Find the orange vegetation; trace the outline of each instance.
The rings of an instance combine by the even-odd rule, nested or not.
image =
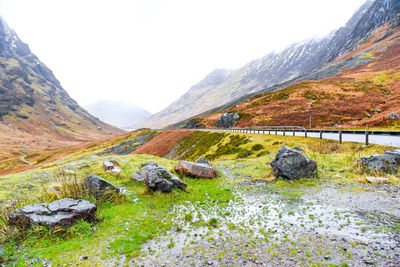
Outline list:
[[[293,84],[277,92],[261,94],[222,112],[238,112],[241,115],[236,127],[260,126],[276,126],[280,125],[309,127],[311,115],[313,128],[330,128],[336,125],[345,128],[388,127],[397,126],[400,122],[396,120],[392,120],[388,117],[390,113],[400,113],[400,28],[393,30],[393,34],[381,40],[386,30],[386,26],[377,30],[362,44],[355,50],[343,56],[339,60],[352,56],[359,55],[360,58],[367,57],[372,59],[369,63],[350,69],[343,69],[340,75],[317,81],[304,81]],[[213,127],[221,112],[199,117],[200,122],[209,127]]]
[[[176,144],[182,139],[190,135],[195,130],[176,130],[170,131],[166,130],[161,133],[155,137],[150,141],[146,143],[132,153],[133,154],[147,154],[161,157],[167,155]]]

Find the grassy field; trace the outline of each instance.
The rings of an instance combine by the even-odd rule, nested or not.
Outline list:
[[[154,161],[172,171],[179,159],[167,159],[149,155],[115,155],[95,156],[98,152],[137,135],[133,133],[121,140],[89,146],[34,169],[1,177],[0,182],[0,195],[3,205],[0,221],[0,262],[6,262],[19,266],[33,265],[41,266],[47,262],[57,265],[69,265],[74,263],[108,265],[127,263],[136,257],[145,255],[143,246],[150,240],[155,240],[171,232],[186,232],[181,223],[188,223],[192,229],[214,229],[226,215],[223,208],[239,197],[234,189],[243,182],[262,181],[282,195],[297,196],[297,189],[311,187],[328,182],[334,184],[352,184],[355,190],[362,190],[366,182],[364,173],[357,167],[356,162],[360,157],[383,152],[392,148],[375,145],[364,146],[359,144],[345,142],[341,145],[334,141],[288,136],[270,136],[254,134],[219,134],[203,132],[195,132],[180,140],[176,146],[176,154],[181,159],[195,160],[200,155],[210,160],[220,173],[220,177],[210,180],[182,178],[188,185],[188,191],[176,190],[169,194],[149,191],[142,183],[131,180],[131,176],[143,162]],[[46,202],[65,197],[84,198],[95,202],[99,208],[97,213],[98,221],[92,224],[82,221],[68,229],[57,228],[49,229],[38,226],[28,230],[22,230],[9,226],[7,222],[7,214],[16,207],[20,207],[28,203]],[[269,163],[282,145],[297,146],[305,150],[305,154],[318,163],[318,170],[314,178],[295,181],[275,180]],[[81,191],[82,180],[89,174],[95,174],[125,189],[127,193],[107,200],[95,201]],[[122,172],[118,177],[105,172],[102,167],[102,161],[110,158],[118,160],[122,167]],[[200,210],[222,211],[215,213],[215,217],[202,217],[186,211],[182,212],[187,206],[194,206]],[[59,175],[60,169],[74,169],[76,176],[68,177]],[[391,185],[399,186],[399,175],[389,175]],[[172,238],[166,246],[172,249],[176,241]]]

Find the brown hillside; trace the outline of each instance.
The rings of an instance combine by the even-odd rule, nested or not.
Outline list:
[[[132,153],[133,154],[147,154],[162,157],[169,153],[174,146],[182,139],[188,136],[195,131],[191,130],[182,130],[170,131],[166,130],[168,131],[164,131],[155,137],[150,141],[146,143]]]
[[[384,127],[397,128],[400,121],[388,119],[390,113],[400,113],[400,28],[390,30],[392,34],[385,38],[387,25],[374,31],[368,39],[355,50],[341,57],[338,61],[342,60],[351,56],[357,56],[360,60],[366,58],[370,59],[369,63],[348,69],[343,69],[340,75],[317,81],[305,81],[296,83],[276,92],[259,95],[221,112],[199,117],[200,121],[208,127],[213,127],[222,112],[239,112],[241,116],[236,127],[261,126],[290,125],[309,127],[309,120],[312,116],[312,128],[327,128],[336,127],[351,128]]]

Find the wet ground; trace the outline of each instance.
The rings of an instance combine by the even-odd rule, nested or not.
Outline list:
[[[285,190],[264,182],[249,181],[242,181],[235,186],[235,199],[225,205],[211,202],[191,204],[176,206],[174,211],[178,216],[175,228],[166,235],[152,240],[143,246],[141,256],[130,260],[130,265],[161,266],[259,266],[319,266],[400,266],[400,188],[389,185],[333,184],[328,181],[312,186]],[[228,169],[223,169],[225,176],[232,181],[236,180]]]

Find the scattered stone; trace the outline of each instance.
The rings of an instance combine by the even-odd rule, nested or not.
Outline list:
[[[369,113],[365,113],[364,117],[365,116],[367,118],[371,118],[373,116]]]
[[[97,198],[99,198],[103,197],[105,193],[110,192],[120,193],[120,189],[111,183],[106,180],[94,175],[88,175],[84,180],[84,187],[89,193]]]
[[[187,185],[176,176],[168,171],[163,167],[154,162],[148,162],[142,164],[140,169],[135,172],[132,176],[132,179],[143,182],[153,191],[170,192],[175,188],[179,188],[186,191]]]
[[[389,119],[390,119],[394,120],[399,118],[400,116],[399,114],[395,113],[391,113],[390,115],[389,113],[389,117],[388,115]]]
[[[223,113],[215,124],[216,127],[221,128],[228,128],[233,127],[239,118],[240,117],[238,113]]]
[[[104,161],[103,164],[103,168],[106,170],[112,170],[114,168],[114,164],[110,161]]]
[[[15,225],[28,227],[37,224],[51,227],[56,226],[68,227],[73,225],[78,220],[85,220],[90,222],[94,221],[97,208],[95,204],[85,200],[77,200],[68,198],[52,201],[50,204],[46,203],[43,203],[25,206],[13,213],[9,213],[9,221],[11,225]]]
[[[175,167],[175,171],[180,174],[182,175],[186,175],[191,177],[200,178],[209,178],[209,179],[217,176],[217,171],[211,167],[207,164],[201,163],[197,163],[185,161],[180,161]]]
[[[379,109],[377,109],[373,111],[375,112],[373,113],[379,113],[383,112]]]
[[[366,179],[368,182],[377,184],[381,184],[389,182],[389,178],[385,177],[373,177],[367,176]]]
[[[196,162],[197,163],[205,164],[210,165],[210,163],[201,156]]]
[[[60,175],[64,175],[65,176],[70,175],[74,175],[76,174],[75,171],[68,169],[61,169],[59,172]]]
[[[272,166],[275,177],[281,177],[287,179],[298,179],[304,177],[311,177],[315,171],[317,167],[316,162],[296,151],[292,149],[287,146],[282,146],[278,151],[274,159],[270,163],[271,167]]]
[[[121,171],[121,169],[117,166],[121,166],[120,165],[117,160],[110,160],[108,161],[104,161],[103,163],[103,167],[105,170],[110,172],[114,174],[115,175],[119,175]]]
[[[398,167],[398,165],[395,159],[395,157],[389,154],[375,154],[367,157],[363,157],[358,160],[358,164],[359,164],[366,170],[373,172],[383,172],[387,173],[396,171]]]

